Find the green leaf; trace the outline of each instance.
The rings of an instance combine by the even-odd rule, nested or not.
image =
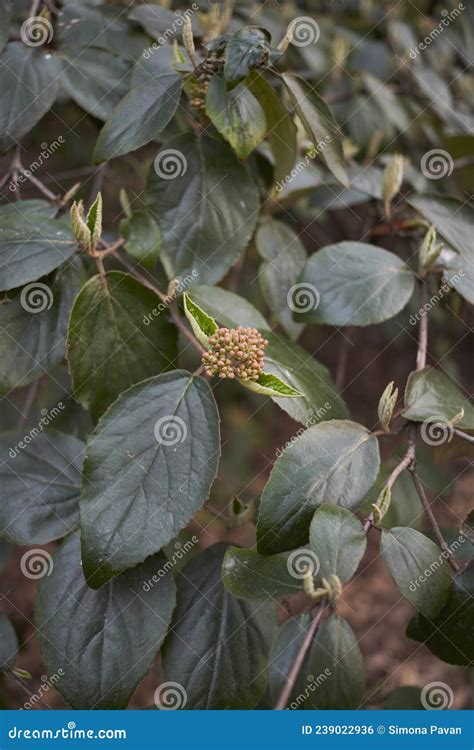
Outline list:
[[[464,409],[464,416],[456,423],[456,427],[468,429],[474,429],[474,408],[450,377],[443,372],[430,367],[426,367],[421,370],[412,372],[408,379],[405,392],[405,403],[406,407],[403,413],[405,418],[419,422],[448,422]],[[448,430],[443,440],[443,435],[439,435],[438,443],[447,442],[450,438]],[[435,442],[429,443],[429,426],[427,432],[422,436],[428,444],[436,445],[436,435],[434,438]]]
[[[71,435],[67,435],[56,432],[43,432],[44,428],[53,417],[51,411],[32,430],[3,433],[0,437],[0,452],[2,459],[0,466],[0,474],[2,501],[0,505],[0,524],[2,537],[20,545],[43,544],[67,535],[79,523],[79,500],[82,477],[83,454],[84,444]],[[64,405],[61,401],[57,408],[58,413]]]
[[[272,556],[263,556],[253,549],[241,549],[237,547],[229,547],[225,553],[222,569],[222,580],[227,590],[235,597],[243,599],[272,600],[290,596],[302,590],[301,580],[296,579],[289,571],[286,557],[280,555]]]
[[[18,143],[20,139],[30,131],[50,108],[55,100],[58,89],[61,64],[57,58],[38,49],[19,42],[10,42],[5,48],[0,61],[0,90],[2,94],[2,105],[0,111],[0,153],[3,153]]]
[[[179,682],[186,691],[187,701],[181,708],[192,709],[249,709],[254,707],[261,698],[266,685],[267,639],[259,620],[261,604],[257,613],[253,604],[243,599],[237,599],[229,594],[222,582],[221,569],[226,545],[217,544],[204,551],[190,563],[178,577],[178,591],[177,604],[170,630],[162,650],[163,666],[166,680]]]
[[[309,536],[311,550],[317,555],[319,562],[319,574],[329,580],[332,574],[337,575],[342,582],[348,581],[354,574],[365,552],[367,541],[361,522],[353,513],[345,508],[323,503],[316,511],[311,522]]]
[[[89,410],[95,422],[123,391],[141,380],[172,368],[177,355],[177,331],[164,310],[154,317],[153,313],[159,303],[157,296],[129,275],[118,271],[106,273],[105,286],[97,275],[87,282],[76,299],[71,314],[68,331],[68,358],[75,396],[85,409]]]
[[[326,165],[339,182],[345,187],[349,187],[349,182],[343,160],[342,139],[338,126],[330,109],[324,101],[305,80],[297,76],[284,73],[282,79],[297,113],[309,137],[313,142]]]
[[[257,100],[244,84],[240,84],[228,92],[224,79],[215,74],[210,82],[206,97],[206,113],[217,130],[230,144],[239,159],[246,159],[264,138],[267,130],[265,113]]]
[[[310,427],[288,445],[274,464],[271,474],[262,494],[257,529],[258,551],[263,554],[273,554],[307,544],[310,525],[315,509],[324,503],[329,503],[354,510],[359,506],[376,479],[380,462],[378,442],[362,425],[343,420],[335,420]]]
[[[76,104],[90,114],[102,121],[106,120],[127,94],[132,66],[131,61],[91,44],[73,48],[68,45],[63,46],[61,50],[61,57],[65,63],[61,77],[61,83],[67,93]],[[93,40],[97,39],[97,30],[95,30]],[[77,23],[71,26],[77,30]]]
[[[191,325],[194,334],[196,338],[202,346],[207,347],[209,338],[218,330],[218,326],[215,320],[204,312],[197,304],[193,302],[186,292],[183,296],[183,303],[186,316]]]
[[[449,596],[444,606],[435,618],[426,619],[421,613],[417,615],[410,621],[406,633],[408,637],[425,644],[433,654],[447,663],[464,666],[472,666],[474,659],[474,561],[471,561],[464,569],[453,577]]]
[[[41,216],[53,219],[57,211],[56,206],[44,200],[36,199],[30,199],[26,200],[22,200],[9,203],[0,206],[0,226],[4,219],[18,220],[26,215],[32,214],[39,218]]]
[[[8,214],[7,218],[0,217],[0,291],[8,290],[36,280],[52,271],[73,255],[76,249],[76,243],[67,223],[31,214],[24,214],[14,217]]]
[[[309,258],[301,278],[301,288],[308,287],[310,296],[303,298],[300,305],[296,294],[294,301],[295,319],[313,323],[340,326],[365,326],[379,323],[392,317],[403,309],[413,294],[415,283],[415,277],[405,263],[392,253],[378,247],[358,242],[343,242],[324,247]]]
[[[180,532],[207,498],[216,473],[220,452],[218,415],[215,402],[207,381],[177,370],[144,381],[130,388],[117,399],[102,418],[87,445],[84,469],[84,481],[80,504],[84,571],[89,584],[96,588],[118,573],[137,564],[164,546]]]
[[[17,636],[12,624],[6,614],[0,613],[0,672],[8,671],[12,669],[15,663],[19,645]]]
[[[348,623],[337,614],[333,614],[325,621],[314,639],[309,655],[307,666],[308,670],[315,678],[316,689],[308,688],[308,697],[304,704],[304,709],[333,710],[344,710],[361,708],[365,680],[363,658],[355,635]]]
[[[298,236],[290,227],[282,222],[270,219],[261,224],[255,236],[255,244],[258,252],[264,261],[259,270],[259,281],[264,296],[271,310],[291,338],[296,338],[301,333],[303,326],[293,320],[293,311],[289,304],[293,299],[293,291],[306,262],[306,252]]]
[[[269,39],[269,34],[263,29],[256,26],[245,26],[231,36],[226,45],[225,52],[225,56],[224,73],[226,80],[233,84],[237,83],[245,78],[253,68],[266,64],[269,58],[270,50],[268,45]]]
[[[239,382],[246,388],[251,391],[264,395],[275,397],[302,397],[303,394],[293,388],[287,383],[286,383],[277,376],[270,373],[265,372],[261,373],[256,381],[244,380],[239,379]]]
[[[306,425],[313,425],[322,420],[348,417],[348,410],[335,388],[328,369],[312,357],[307,351],[282,337],[268,330],[268,325],[259,311],[243,298],[226,290],[208,286],[199,286],[192,289],[192,297],[206,313],[214,317],[222,324],[228,327],[257,327],[269,341],[269,345],[265,352],[265,372],[274,374],[297,391],[303,394],[303,398],[293,399],[272,397],[278,405],[294,419]]]
[[[43,577],[39,585],[36,607],[36,624],[42,655],[48,674],[57,674],[61,676],[54,686],[74,709],[124,709],[135,689],[150,668],[160,647],[170,622],[175,603],[175,588],[172,576],[167,570],[166,558],[161,554],[149,558],[142,564],[110,582],[99,591],[89,588],[84,578],[80,558],[80,542],[78,534],[72,534],[53,556],[53,569],[50,575]],[[143,584],[153,578],[154,585],[145,588]]]
[[[6,392],[10,389],[26,385],[46,374],[65,357],[67,325],[69,316],[74,300],[84,281],[84,269],[80,258],[75,258],[59,268],[52,276],[30,284],[9,294],[9,299],[0,304],[0,329],[3,333],[0,337],[0,391]]]
[[[232,266],[251,238],[258,218],[259,198],[257,189],[245,167],[240,163],[227,145],[205,136],[198,138],[188,134],[167,142],[165,149],[157,154],[155,161],[155,169],[150,172],[147,196],[147,202],[158,220],[162,231],[162,261],[169,278],[188,276],[194,273],[201,283],[217,283]]]
[[[99,136],[96,146],[94,157],[96,162],[104,161],[134,151],[155,139],[158,133],[164,129],[173,116],[178,105],[182,89],[181,79],[175,73],[159,76],[151,81],[135,88],[121,101],[107,121]]]
[[[124,247],[128,254],[144,266],[153,270],[159,257],[161,241],[161,234],[158,225],[152,216],[145,211],[137,211],[129,218],[123,219],[120,224],[120,234],[125,240]]]
[[[288,619],[280,629],[277,638],[272,646],[268,664],[268,677],[271,696],[274,703],[278,700],[287,678],[307,633],[307,629],[311,622],[311,617],[308,612]],[[304,695],[294,704],[304,689],[305,676],[307,672],[306,660],[303,665],[289,699],[288,704],[289,708],[296,709],[304,702]]]
[[[253,71],[245,82],[248,88],[256,98],[264,111],[267,127],[266,137],[270,145],[275,162],[273,180],[277,185],[289,175],[295,162],[297,151],[296,126],[292,117],[281,101],[280,97],[260,73]]]
[[[383,529],[381,540],[381,554],[387,568],[401,593],[418,609],[427,617],[433,618],[443,606],[448,596],[451,583],[451,578],[447,561],[439,546],[415,529],[403,527],[394,527],[388,531]]]

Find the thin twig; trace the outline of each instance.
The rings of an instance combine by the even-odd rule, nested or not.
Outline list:
[[[324,610],[326,607],[326,601],[322,600],[314,615],[313,619],[308,629],[303,642],[297,654],[279,697],[275,705],[275,710],[282,710],[285,708],[295,683],[313,639],[319,627]]]
[[[452,428],[453,433],[460,438],[470,443],[474,443],[474,436],[466,433],[456,428]]]
[[[439,544],[444,553],[447,560],[455,572],[459,571],[459,567],[452,557],[452,551],[444,538],[433,512],[429,501],[427,497],[422,483],[416,471],[414,463],[409,469],[415,487],[432,527]]]
[[[192,344],[197,351],[202,355],[206,350],[202,347],[185,325],[178,313],[173,307],[168,296],[161,291],[142,274],[136,270],[136,268],[124,258],[118,254],[113,255],[119,263],[126,268],[133,277],[156,294],[162,301],[166,305],[175,324],[183,334]]]

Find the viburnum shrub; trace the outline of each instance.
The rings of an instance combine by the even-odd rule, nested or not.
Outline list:
[[[0,382],[2,390],[0,553],[5,564],[14,544],[20,572],[37,585],[34,624],[45,672],[73,709],[124,708],[156,659],[155,704],[159,709],[360,708],[366,700],[363,657],[344,600],[347,585],[364,587],[360,566],[370,535],[395,586],[414,608],[405,633],[449,665],[470,666],[473,658],[472,514],[446,531],[437,519],[435,461],[464,467],[474,441],[474,409],[462,391],[462,373],[451,352],[467,334],[467,304],[474,301],[472,196],[468,185],[472,131],[473,79],[467,68],[474,31],[472,8],[423,1],[420,17],[410,4],[279,2],[118,4],[93,0],[0,2],[0,146],[2,157],[0,220]],[[258,425],[271,408],[275,427],[258,444],[259,468],[273,464],[262,493],[250,491],[242,442],[233,456],[244,500],[233,495],[226,449],[238,419],[220,429],[219,408],[228,416],[228,404]],[[28,689],[29,674],[16,663],[17,634],[4,614],[0,618],[2,671]],[[378,360],[380,384],[366,380],[367,423],[353,420],[360,404],[346,403],[346,385]],[[336,348],[335,380],[316,356]],[[362,372],[352,369],[351,346],[368,351]],[[398,365],[399,342],[409,350],[410,363]],[[221,490],[215,489],[222,447]],[[441,31],[425,43],[439,19]]]

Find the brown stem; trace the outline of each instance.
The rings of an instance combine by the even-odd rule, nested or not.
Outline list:
[[[454,434],[460,438],[470,443],[474,443],[474,436],[466,433],[456,428],[452,428]]]
[[[439,544],[444,553],[447,560],[455,572],[459,571],[459,567],[452,557],[452,552],[444,538],[433,512],[422,483],[416,471],[414,463],[409,469],[415,487]]]
[[[126,259],[115,253],[116,260],[128,270],[131,275],[156,294],[168,308],[174,323],[183,334],[192,344],[201,356],[206,350],[202,347],[185,325],[178,313],[170,302],[169,298],[143,275],[130,263]]]
[[[416,427],[415,430],[409,437],[407,450],[404,456],[397,466],[392,471],[386,483],[386,487],[391,490],[397,478],[404,470],[409,469],[415,460],[416,444]],[[364,522],[364,530],[367,534],[373,524],[374,520],[373,513],[371,513]]]
[[[282,710],[285,708],[295,683],[313,639],[319,627],[326,604],[325,600],[322,600],[317,609],[304,639],[288,674],[283,688],[275,705],[275,710]]]

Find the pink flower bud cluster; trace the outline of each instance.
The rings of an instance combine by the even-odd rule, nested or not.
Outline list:
[[[223,328],[218,329],[209,339],[210,349],[204,354],[202,359],[207,375],[217,375],[221,378],[238,378],[245,380],[256,381],[263,370],[264,362],[264,351],[268,343],[256,328],[239,327],[235,329]]]

